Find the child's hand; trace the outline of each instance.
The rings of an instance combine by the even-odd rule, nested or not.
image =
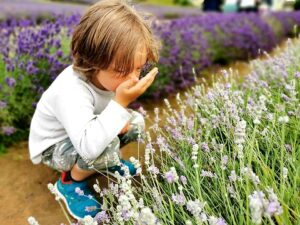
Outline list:
[[[117,89],[116,90],[116,95],[114,99],[117,102],[124,107],[126,107],[137,98],[144,93],[147,89],[152,83],[153,82],[158,71],[157,67],[155,67],[144,77],[139,80],[137,78],[136,80],[132,79],[126,81],[119,85]]]
[[[130,124],[128,123],[127,123],[122,130],[121,130],[119,134],[124,134],[128,132]]]

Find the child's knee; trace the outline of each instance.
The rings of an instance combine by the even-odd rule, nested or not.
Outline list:
[[[105,167],[110,167],[116,165],[119,159],[120,151],[120,141],[118,137],[116,137],[104,150],[96,159],[89,161],[78,160],[77,164],[79,168],[87,170],[95,169],[96,170],[102,170],[107,168]]]

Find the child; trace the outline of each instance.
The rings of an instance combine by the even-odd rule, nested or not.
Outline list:
[[[71,44],[73,59],[73,64],[64,70],[44,93],[38,104],[31,123],[29,141],[30,158],[34,164],[42,162],[52,168],[62,172],[61,178],[56,182],[55,186],[59,195],[66,204],[69,212],[75,219],[81,219],[87,215],[95,216],[101,207],[92,196],[90,199],[75,192],[82,190],[85,195],[91,195],[86,179],[97,171],[106,170],[112,173],[118,171],[122,176],[125,172],[116,163],[114,155],[119,155],[120,145],[137,139],[138,131],[144,128],[144,119],[139,113],[127,110],[127,106],[144,92],[150,86],[158,72],[157,68],[152,69],[145,77],[139,79],[141,71],[146,62],[158,62],[158,42],[153,35],[147,22],[131,7],[121,0],[103,0],[89,8],[75,29]],[[120,159],[121,164],[128,168],[131,175],[135,174],[135,168],[130,162]]]

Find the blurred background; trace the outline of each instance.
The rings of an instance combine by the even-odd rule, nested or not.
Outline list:
[[[184,15],[189,15],[193,14],[196,15],[202,11],[236,12],[239,11],[266,11],[270,10],[274,11],[283,10],[291,10],[300,8],[300,0],[138,0],[134,1],[130,1],[138,7],[159,17],[168,18],[172,18]],[[20,17],[36,15],[36,14],[43,15],[50,13],[66,13],[75,12],[82,13],[87,6],[97,2],[97,0],[0,0],[0,17],[4,18],[8,16]]]

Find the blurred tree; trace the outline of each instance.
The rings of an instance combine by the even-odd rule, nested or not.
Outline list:
[[[177,4],[181,5],[186,6],[191,4],[190,0],[173,0],[174,3]]]

